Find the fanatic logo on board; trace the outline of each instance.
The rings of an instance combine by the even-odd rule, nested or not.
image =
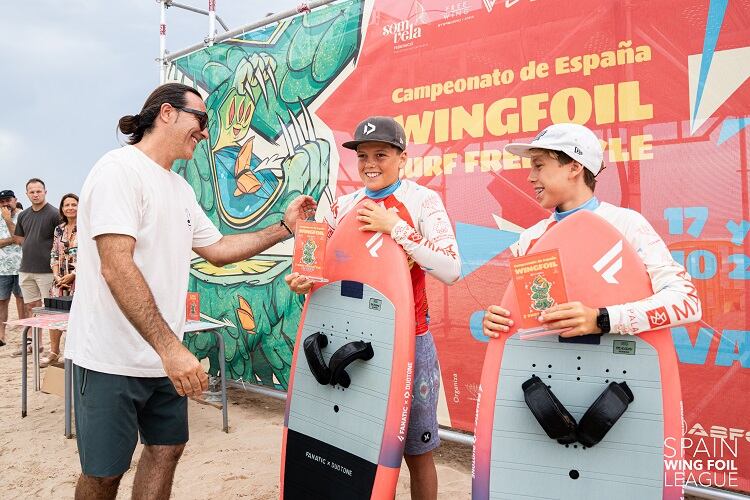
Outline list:
[[[616,244],[601,257],[593,266],[594,270],[601,275],[606,282],[613,284],[617,284],[619,283],[614,275],[622,269],[623,263],[622,255],[623,247],[623,243],[620,239]]]
[[[368,248],[370,255],[377,258],[378,256],[377,252],[383,244],[383,233],[377,232],[366,242],[365,246]]]
[[[496,0],[483,0],[484,5],[488,13],[492,12],[496,2]]]

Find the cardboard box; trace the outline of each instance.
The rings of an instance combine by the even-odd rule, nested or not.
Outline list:
[[[49,365],[44,371],[43,379],[41,387],[41,391],[48,394],[53,394],[64,398],[65,379],[64,364],[60,362]]]

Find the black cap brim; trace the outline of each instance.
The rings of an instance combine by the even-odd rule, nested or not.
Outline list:
[[[358,145],[365,143],[374,142],[382,143],[391,145],[402,151],[404,150],[402,145],[394,141],[388,141],[373,139],[366,140],[355,140],[349,141],[342,143],[342,147],[352,150],[356,150]]]

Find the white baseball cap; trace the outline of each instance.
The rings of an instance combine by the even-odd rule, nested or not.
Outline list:
[[[540,132],[531,143],[511,143],[506,145],[504,149],[513,154],[524,157],[531,157],[530,149],[543,149],[563,152],[582,165],[595,175],[599,174],[603,159],[603,151],[598,138],[591,130],[584,126],[572,123],[562,123],[549,126]]]

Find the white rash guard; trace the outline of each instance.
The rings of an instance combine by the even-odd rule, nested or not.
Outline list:
[[[391,236],[406,252],[410,265],[415,306],[416,328],[417,335],[423,335],[428,330],[428,312],[425,281],[425,271],[442,282],[449,285],[457,281],[460,277],[461,264],[458,252],[458,247],[450,221],[439,195],[435,192],[408,180],[402,180],[397,189],[385,198],[372,200],[381,203],[387,208],[396,208],[401,221],[395,225],[391,232]],[[344,216],[366,197],[365,188],[340,197],[331,205],[331,210],[323,220],[328,224],[330,236]]]

